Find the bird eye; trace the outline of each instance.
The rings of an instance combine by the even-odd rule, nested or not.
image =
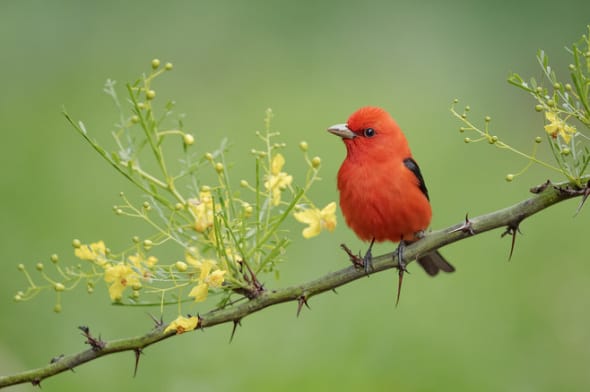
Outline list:
[[[376,133],[374,129],[372,128],[366,128],[363,132],[364,136],[367,137],[373,137]]]

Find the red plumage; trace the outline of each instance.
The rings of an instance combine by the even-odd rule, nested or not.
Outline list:
[[[375,107],[364,107],[352,114],[347,123],[333,126],[327,130],[341,137],[346,146],[347,154],[338,173],[338,188],[340,192],[340,205],[347,224],[362,241],[373,241],[412,242],[418,240],[418,236],[427,229],[431,221],[432,213],[427,190],[419,168],[413,158],[406,139],[398,125],[385,110]],[[434,275],[441,269],[450,273],[454,268],[436,251],[420,257],[418,261],[429,274]]]

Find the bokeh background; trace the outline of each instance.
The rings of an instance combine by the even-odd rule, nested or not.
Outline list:
[[[505,82],[510,72],[540,76],[535,57],[536,49],[544,48],[558,71],[565,75],[569,59],[564,47],[579,39],[589,21],[590,5],[586,0],[542,1],[357,1],[100,1],[38,1],[4,2],[0,6],[1,59],[0,130],[2,137],[0,211],[0,243],[2,266],[0,277],[0,373],[7,374],[44,365],[54,356],[85,349],[77,325],[87,325],[106,340],[141,334],[152,326],[145,310],[110,306],[105,288],[97,289],[97,295],[65,295],[62,315],[52,313],[54,298],[50,293],[28,303],[13,303],[13,295],[26,284],[15,265],[48,260],[51,252],[72,259],[71,238],[87,242],[103,239],[116,249],[144,230],[142,223],[115,216],[111,211],[120,191],[132,192],[132,188],[91,150],[60,115],[64,106],[100,140],[106,141],[118,114],[101,89],[107,77],[119,81],[119,87],[148,70],[151,58],[174,62],[175,69],[157,82],[158,99],[175,99],[203,154],[226,137],[234,144],[227,159],[236,165],[235,179],[250,174],[253,166],[248,150],[257,144],[253,133],[262,128],[266,107],[275,110],[274,127],[288,143],[286,169],[297,177],[305,172],[296,143],[307,139],[311,154],[322,156],[323,181],[314,189],[314,198],[322,205],[336,199],[335,178],[345,147],[324,129],[341,121],[362,104],[380,105],[392,112],[406,132],[428,183],[435,213],[434,229],[461,222],[466,212],[473,216],[507,206],[529,196],[528,188],[554,175],[535,168],[508,185],[503,177],[526,164],[520,158],[482,144],[466,145],[448,109],[454,97],[471,106],[474,119],[491,115],[494,132],[526,151],[535,135],[542,134],[543,119],[531,99]],[[519,391],[590,390],[590,265],[586,248],[588,210],[573,218],[578,201],[569,201],[524,221],[513,259],[508,263],[509,240],[496,231],[446,247],[442,252],[457,266],[457,273],[431,279],[412,265],[398,309],[394,307],[396,274],[390,270],[313,299],[298,319],[295,304],[279,305],[244,319],[233,343],[229,344],[230,324],[168,340],[147,349],[134,379],[132,353],[109,356],[43,382],[43,391],[163,390],[170,391],[282,390]],[[309,280],[348,264],[338,245],[344,241],[354,249],[365,249],[341,221],[335,232],[310,240],[299,239],[300,224],[290,225],[297,239],[291,247],[279,281],[267,278],[268,288]],[[391,251],[394,246],[381,244],[376,253]],[[11,390],[32,390],[33,386],[19,386]]]

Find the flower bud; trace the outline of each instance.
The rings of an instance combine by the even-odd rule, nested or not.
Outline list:
[[[249,183],[245,180],[241,180],[240,182],[240,186],[244,188],[248,187],[249,185]]]
[[[538,135],[535,139],[535,143],[539,144],[540,143],[542,142],[542,138],[539,136]]]
[[[306,152],[308,149],[308,143],[304,141],[301,141],[299,144],[299,148],[304,152]]]
[[[221,162],[217,162],[215,165],[215,169],[217,172],[218,173],[222,173],[224,170],[224,166]]]
[[[153,69],[157,69],[160,65],[160,60],[156,58],[151,61],[152,70]]]
[[[54,288],[55,291],[57,292],[61,292],[65,290],[65,286],[61,283],[57,282],[59,283],[55,283]]]
[[[507,174],[505,178],[506,181],[508,182],[512,182],[514,178],[514,175],[512,174]]]
[[[314,169],[318,169],[321,164],[321,158],[316,156],[311,160],[311,164]]]
[[[81,247],[81,243],[80,240],[76,239],[75,238],[72,242],[72,246],[76,249]]]
[[[55,264],[59,261],[59,258],[57,254],[52,254],[50,257],[50,261]]]
[[[165,70],[169,71],[173,69],[173,64],[171,62],[167,62],[165,65]]]
[[[191,145],[193,144],[195,140],[193,135],[186,133],[188,134],[184,134],[183,139],[185,145]]]
[[[39,263],[36,264],[36,268],[38,271],[42,271],[44,269],[44,265],[43,264],[39,262]]]
[[[247,218],[251,216],[253,211],[253,206],[246,202],[242,204],[242,207],[244,211],[244,216]]]
[[[181,261],[177,261],[175,264],[175,268],[180,272],[185,272],[186,270],[187,272],[188,266],[185,262]]]
[[[153,100],[156,96],[156,92],[153,90],[150,90],[146,91],[146,99],[151,100]]]
[[[543,105],[539,104],[538,103],[535,107],[535,111],[540,112],[544,110],[544,109]]]

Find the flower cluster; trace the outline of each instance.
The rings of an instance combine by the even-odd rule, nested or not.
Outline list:
[[[537,60],[542,70],[544,80],[539,82],[534,77],[527,81],[515,73],[509,77],[508,82],[530,94],[537,102],[534,108],[537,112],[544,113],[545,124],[543,127],[554,159],[552,163],[541,160],[537,157],[538,144],[544,139],[540,136],[535,136],[531,154],[524,153],[501,140],[498,136],[491,134],[489,129],[490,117],[486,117],[484,127],[479,127],[468,119],[469,105],[460,113],[454,108],[458,101],[456,99],[451,108],[451,113],[463,123],[460,132],[475,132],[477,138],[465,137],[465,143],[485,141],[494,146],[514,152],[528,160],[526,166],[518,172],[506,174],[506,180],[511,181],[517,176],[523,173],[534,163],[539,164],[566,177],[575,187],[585,186],[587,168],[590,162],[590,149],[588,145],[590,138],[586,133],[590,130],[590,63],[590,25],[587,32],[578,43],[573,44],[569,51],[572,56],[572,62],[569,66],[570,82],[562,82],[555,71],[549,64],[548,56],[541,49],[537,54]]]
[[[230,182],[226,163],[227,143],[224,139],[216,151],[200,153],[194,150],[197,138],[183,129],[183,122],[179,119],[165,128],[162,119],[173,119],[173,101],[164,105],[165,114],[161,115],[157,106],[158,96],[152,86],[155,79],[173,68],[171,63],[161,66],[160,60],[152,60],[152,71],[127,87],[130,112],[121,104],[113,81],[106,81],[105,90],[121,110],[119,122],[112,134],[118,147],[116,151],[108,152],[89,134],[83,122],[76,122],[65,112],[66,118],[95,151],[143,193],[144,201],[136,205],[121,192],[121,203],[112,208],[116,215],[142,220],[154,232],[144,239],[134,236],[130,248],[119,252],[112,252],[102,240],[90,243],[73,242],[74,256],[83,262],[74,266],[64,263],[55,254],[51,259],[56,271],[53,276],[38,265],[44,283],[39,285],[24,265],[18,265],[28,281],[28,288],[15,294],[18,301],[30,299],[45,289],[53,289],[57,294],[56,312],[61,310],[60,294],[73,290],[82,282],[91,294],[101,281],[107,287],[110,301],[121,304],[176,305],[180,314],[184,302],[196,304],[206,301],[213,293],[219,297],[218,306],[226,306],[234,295],[251,298],[264,289],[259,280],[264,273],[276,273],[291,239],[282,224],[290,217],[306,225],[302,233],[304,238],[316,237],[322,230],[333,231],[336,225],[336,205],[333,201],[320,210],[309,196],[309,190],[319,179],[320,157],[308,157],[308,144],[302,141],[299,146],[307,169],[305,180],[298,184],[294,175],[286,171],[286,145],[276,141],[280,134],[271,130],[272,111],[267,109],[264,130],[256,133],[263,148],[251,150],[256,169],[252,180],[239,180],[239,188]],[[168,328],[179,333],[197,328],[199,318],[179,316]],[[178,164],[170,165],[163,146],[165,140],[177,143],[183,152]],[[214,174],[216,181],[204,183],[199,175],[203,170]],[[158,252],[159,246],[166,243],[175,244],[177,251]],[[180,171],[172,173],[169,168],[178,166]],[[146,167],[157,168],[148,172]]]

